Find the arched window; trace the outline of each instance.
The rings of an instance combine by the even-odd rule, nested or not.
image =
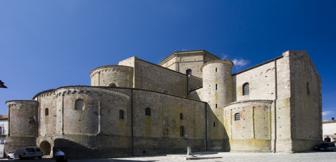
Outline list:
[[[110,82],[109,87],[116,87],[116,84],[115,83],[111,83]]]
[[[145,115],[147,116],[151,116],[151,110],[148,106],[145,110]]]
[[[306,84],[306,91],[307,95],[310,95],[310,85],[308,81]]]
[[[188,76],[192,75],[192,70],[190,69],[188,69],[187,68],[186,73]]]
[[[119,110],[119,119],[123,120],[124,118],[124,110]]]
[[[242,91],[243,89],[243,96],[249,95],[249,83],[244,83],[243,86]]]
[[[84,100],[82,99],[77,99],[75,102],[75,110],[84,110]]]
[[[180,126],[180,137],[184,137],[185,135],[185,131],[184,126]]]
[[[183,115],[184,114],[180,113],[180,120],[183,120]]]
[[[234,119],[235,121],[239,121],[240,119],[240,113],[235,113],[234,115]]]
[[[45,116],[48,116],[49,114],[49,109],[47,108],[45,108]]]

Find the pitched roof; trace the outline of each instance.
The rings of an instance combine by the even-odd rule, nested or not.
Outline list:
[[[186,50],[184,51],[175,51],[166,57],[162,60],[161,61],[159,64],[161,65],[165,63],[171,59],[176,56],[195,55],[205,55],[216,58],[216,59],[220,59],[219,57],[205,50]]]

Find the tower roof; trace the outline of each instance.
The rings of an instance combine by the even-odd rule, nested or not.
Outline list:
[[[200,55],[203,55],[213,57],[217,59],[221,59],[219,57],[211,53],[206,50],[183,50],[181,51],[175,51],[163,59],[160,63],[160,65],[161,65],[172,59],[173,57],[182,56]]]

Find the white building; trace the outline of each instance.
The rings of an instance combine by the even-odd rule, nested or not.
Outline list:
[[[8,135],[8,119],[7,115],[0,115],[0,144],[4,144],[5,137]]]
[[[336,121],[333,117],[332,120],[328,121],[324,121],[323,124],[323,138],[326,138],[327,136],[330,137],[332,142],[335,141],[336,141]]]

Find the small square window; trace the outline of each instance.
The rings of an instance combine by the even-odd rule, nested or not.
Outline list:
[[[240,119],[240,113],[235,113],[234,115],[234,119],[235,121],[239,121]]]
[[[49,109],[47,108],[45,108],[45,116],[48,116],[49,114]]]
[[[147,116],[151,116],[151,110],[148,106],[145,110],[145,115]]]
[[[119,119],[122,120],[124,119],[124,110],[119,110]]]
[[[180,137],[184,137],[185,135],[185,131],[184,126],[180,126]]]
[[[180,120],[183,120],[184,117],[182,113],[180,113]]]

